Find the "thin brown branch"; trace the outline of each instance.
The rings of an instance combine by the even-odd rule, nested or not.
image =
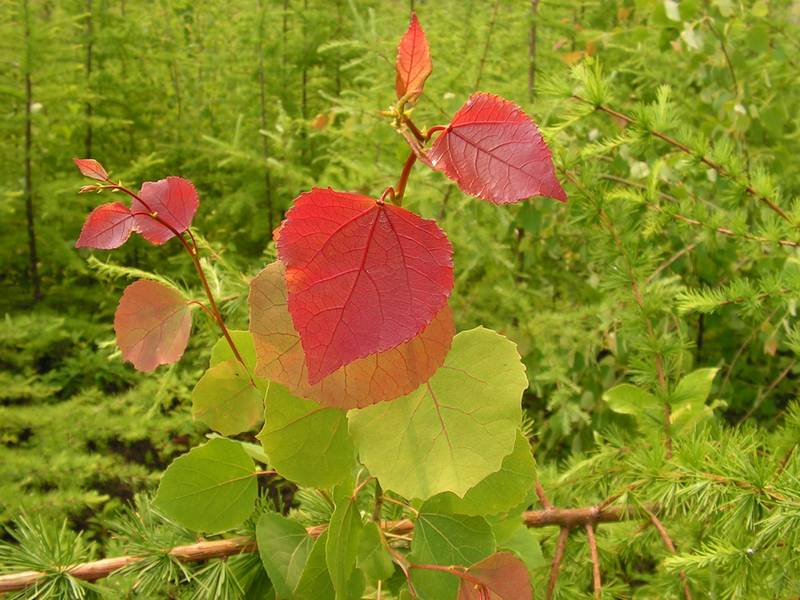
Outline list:
[[[535,483],[535,490],[536,494],[540,501],[544,509],[549,509],[553,508],[553,507],[546,495],[541,483],[537,480]]]
[[[669,552],[673,554],[677,552],[676,548],[663,523],[656,517],[657,516],[646,508],[642,508],[648,515],[650,521],[656,529]],[[682,570],[679,574],[682,584],[685,600],[692,600],[691,592],[688,583],[686,573]]]
[[[560,530],[558,539],[551,567],[545,599],[550,600],[552,599],[559,573],[561,562],[563,558],[567,540],[569,536],[570,531],[569,527],[564,527],[562,526]]]
[[[600,600],[602,595],[602,588],[598,550],[595,535],[593,523],[587,523],[585,526],[587,534],[587,538],[590,551],[593,568],[593,588],[595,600]]]

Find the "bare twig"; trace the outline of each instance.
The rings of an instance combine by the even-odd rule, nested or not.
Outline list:
[[[650,511],[646,508],[642,509],[648,514],[650,521],[656,529],[670,553],[675,554],[677,551],[675,546],[672,540],[661,521],[657,518],[655,514]],[[686,573],[682,570],[679,574],[682,584],[685,600],[692,600],[691,592],[688,583]]]
[[[594,527],[592,523],[587,523],[585,526],[587,534],[587,538],[593,566],[593,587],[595,600],[600,600],[602,593],[602,588],[600,570],[600,566],[598,554],[597,544],[595,536]]]
[[[546,600],[551,600],[553,595],[565,549],[567,540],[570,532],[570,528],[561,526],[555,552],[551,566],[550,575],[548,581],[547,591],[545,596]]]

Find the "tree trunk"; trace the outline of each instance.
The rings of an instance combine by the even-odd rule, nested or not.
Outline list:
[[[24,188],[23,193],[25,202],[29,253],[29,275],[32,289],[34,304],[42,299],[42,295],[38,265],[38,256],[36,244],[35,225],[35,217],[33,201],[32,176],[32,88],[31,65],[31,28],[29,0],[24,0],[23,4],[24,18],[24,35],[25,51],[24,69],[25,91],[25,113],[24,164]]]
[[[259,78],[260,116],[260,126],[262,131],[266,130],[267,126],[266,109],[266,88],[264,58],[264,46],[263,42],[264,38],[265,14],[264,4],[263,0],[258,0],[259,16],[259,29],[257,46]],[[267,213],[268,229],[267,235],[270,240],[274,228],[273,217],[273,205],[271,184],[268,160],[270,155],[269,148],[269,140],[267,136],[262,134],[262,154],[264,161],[264,172],[265,200]]]
[[[91,94],[91,81],[93,57],[93,0],[86,0],[86,9],[87,13],[86,26],[86,39],[85,72],[87,92]],[[93,129],[92,125],[93,111],[93,107],[91,95],[86,103],[85,107],[86,127],[84,156],[89,159],[93,154]]]

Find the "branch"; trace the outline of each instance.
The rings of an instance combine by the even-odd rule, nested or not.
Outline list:
[[[769,198],[755,190],[751,184],[738,181],[733,173],[728,172],[726,168],[704,155],[695,153],[690,147],[674,138],[658,130],[648,129],[649,133],[677,149],[687,155],[695,158],[715,171],[721,176],[734,182],[741,186],[747,193],[766,205],[771,210],[777,214],[788,223],[793,224],[789,216]],[[597,104],[574,94],[573,99],[593,106],[595,110],[603,112],[620,120],[626,124],[636,124],[634,118],[602,104]]]
[[[560,530],[555,552],[551,567],[545,599],[547,600],[551,600],[554,592],[555,586],[559,573],[561,560],[562,561],[567,541],[570,531],[569,527],[562,526]]]
[[[602,595],[602,588],[597,544],[594,531],[594,527],[591,523],[587,523],[585,526],[587,534],[587,538],[593,566],[593,587],[595,600],[600,600]]]
[[[589,523],[603,523],[624,521],[641,517],[643,510],[655,510],[655,506],[645,509],[633,507],[613,508],[599,510],[595,507],[567,509],[555,508],[525,512],[522,516],[523,523],[528,527],[535,528],[553,526],[558,526],[567,531],[574,526],[584,526]],[[189,545],[174,547],[167,553],[180,562],[187,563],[200,562],[215,558],[219,558],[258,551],[255,540],[247,537],[237,537],[222,540],[204,541]],[[120,556],[80,564],[62,570],[75,578],[90,581],[96,581],[145,558],[141,556]],[[33,585],[49,573],[35,571],[24,571],[0,576],[0,592],[23,589]],[[414,531],[414,522],[408,519],[396,521],[380,521],[380,527],[384,531],[400,535],[406,535]],[[308,535],[317,539],[327,528],[327,524],[307,528]]]

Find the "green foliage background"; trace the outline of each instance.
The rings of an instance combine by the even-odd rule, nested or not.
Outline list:
[[[446,178],[415,168],[407,193],[408,208],[438,219],[456,248],[456,287],[452,302],[459,330],[484,324],[518,342],[531,382],[523,404],[534,423],[531,437],[544,484],[560,506],[590,505],[636,482],[664,459],[656,429],[610,409],[603,393],[624,381],[664,395],[696,367],[720,368],[708,400],[720,399],[713,415],[674,439],[687,489],[663,478],[643,496],[666,504],[682,554],[664,569],[655,531],[631,539],[638,524],[604,527],[599,534],[607,595],[676,596],[678,570],[688,571],[701,589],[719,597],[753,597],[761,585],[777,598],[798,594],[796,504],[789,504],[764,531],[764,495],[718,490],[708,472],[763,489],[780,485],[782,497],[797,500],[795,449],[799,414],[795,405],[800,335],[796,325],[800,204],[798,102],[800,5],[794,0],[744,2],[692,0],[530,1],[422,0],[413,3],[431,43],[435,69],[414,117],[418,123],[441,124],[478,88],[519,102],[543,127],[572,200],[565,207],[543,198],[501,210],[464,196]],[[96,0],[0,0],[0,257],[0,501],[0,520],[7,523],[23,511],[61,518],[111,550],[107,527],[123,501],[154,488],[160,468],[202,438],[203,428],[191,421],[188,392],[202,372],[214,334],[207,322],[197,326],[184,361],[145,379],[121,363],[113,343],[112,317],[119,293],[134,269],[157,271],[182,286],[191,281],[191,267],[172,244],[156,249],[135,240],[113,254],[73,250],[81,223],[99,197],[75,194],[81,184],[70,158],[91,155],[130,185],[174,174],[190,178],[201,194],[197,225],[215,254],[213,282],[234,327],[246,327],[246,281],[273,255],[270,232],[297,193],[316,185],[377,194],[395,181],[408,149],[378,112],[394,102],[394,48],[408,21],[408,1],[239,0],[231,2]],[[31,188],[43,300],[34,304],[25,211],[26,74],[31,78]],[[586,596],[591,581],[585,545],[570,545],[559,593],[566,597]],[[657,138],[653,131],[666,133],[723,167],[729,178]],[[778,536],[784,545],[778,561],[745,552]],[[704,524],[683,517],[721,505],[726,510]],[[632,117],[629,125],[594,107],[602,104]],[[756,199],[760,194],[783,208],[789,223]],[[543,532],[545,548],[552,551],[553,532]]]

